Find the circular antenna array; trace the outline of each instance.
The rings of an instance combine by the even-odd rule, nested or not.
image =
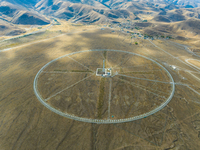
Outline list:
[[[85,122],[103,124],[128,122],[140,119],[145,118],[157,112],[166,106],[170,101],[174,95],[175,87],[174,81],[171,75],[162,65],[151,59],[141,55],[129,52],[118,50],[96,49],[94,50],[89,50],[76,52],[68,54],[53,60],[48,63],[41,68],[35,77],[33,86],[35,94],[41,103],[50,110],[62,116],[72,119]]]

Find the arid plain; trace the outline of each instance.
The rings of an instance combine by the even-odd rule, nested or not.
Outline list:
[[[199,140],[200,136],[200,78],[199,61],[188,61],[194,65],[187,63],[186,59],[195,59],[200,60],[198,56],[187,51],[184,46],[178,45],[168,40],[145,40],[140,38],[130,39],[130,35],[126,33],[122,33],[118,31],[114,32],[108,28],[102,30],[97,26],[65,26],[63,27],[55,26],[48,32],[54,32],[54,35],[49,34],[49,39],[42,40],[37,42],[37,37],[35,37],[34,43],[18,44],[19,47],[5,51],[0,51],[0,73],[1,77],[0,82],[1,87],[0,92],[0,139],[1,150],[25,150],[29,149],[46,150],[61,150],[66,149],[75,150],[79,149],[104,150],[109,149],[124,150],[155,150],[166,149],[197,150],[200,146]],[[125,123],[113,124],[104,124],[86,123],[66,118],[59,115],[51,111],[40,103],[34,93],[33,86],[34,79],[38,71],[46,64],[52,60],[64,55],[69,54],[73,52],[92,49],[111,49],[137,53],[152,59],[159,63],[169,71],[173,78],[175,83],[175,93],[168,105],[158,112],[148,117],[135,121]],[[158,84],[147,90],[157,91],[161,94],[168,91],[168,86]],[[123,114],[122,108],[116,106],[112,111],[119,116],[127,116],[132,114],[127,113]],[[95,116],[93,111],[96,104],[88,107],[90,114]],[[127,87],[122,87],[113,92],[113,96],[120,91]],[[141,89],[131,87],[128,89],[136,92]],[[86,96],[80,96],[78,101],[84,101]],[[96,96],[98,100],[100,90],[96,90]],[[146,81],[144,85],[140,85],[145,90]],[[114,107],[115,100],[110,102]],[[128,70],[129,74],[135,70]],[[81,54],[77,59],[81,59]],[[107,85],[104,90],[108,90]],[[57,79],[63,79],[58,76]],[[76,88],[73,93],[76,94]],[[138,41],[138,45],[134,44]],[[45,86],[45,82],[41,86]],[[105,80],[110,80],[106,77]],[[73,110],[77,113],[79,111]],[[127,105],[123,109],[126,109]]]

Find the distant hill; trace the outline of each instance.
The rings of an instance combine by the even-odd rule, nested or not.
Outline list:
[[[184,15],[176,13],[168,13],[170,14],[162,15],[158,15],[155,17],[154,18],[155,21],[162,22],[174,22],[186,20]]]
[[[174,3],[180,6],[182,6],[186,8],[200,7],[200,1],[198,0],[177,0],[175,1],[174,2]]]
[[[38,3],[40,0],[0,0],[0,2],[1,2],[5,1],[18,6],[29,7],[34,7],[34,5]]]
[[[112,22],[116,22],[118,18],[123,18],[134,17],[133,13],[130,12],[124,9],[117,9],[119,10],[110,9],[106,6],[100,3],[101,2],[92,3],[93,5],[94,6],[88,5],[85,4],[90,2],[89,1],[85,2],[85,1],[80,2],[82,3],[73,3],[69,1],[65,2],[66,1],[56,1],[50,5],[49,1],[42,0],[44,1],[41,1],[35,6],[37,11],[39,11],[45,14],[50,14],[58,18],[67,20],[71,19],[74,22],[91,23],[95,23]],[[94,7],[97,6],[99,7]]]
[[[159,15],[158,14],[155,18],[154,16],[154,20],[158,22],[171,22],[167,17]]]
[[[4,35],[8,36],[19,35],[26,32],[24,29],[21,29],[15,26],[11,25],[5,21],[1,20],[0,21],[0,36]]]
[[[173,22],[186,20],[187,17],[193,17],[200,18],[199,14],[192,15],[194,14],[188,12],[187,14],[182,13],[172,12],[171,11],[182,8],[189,9],[193,9],[196,7],[200,6],[200,1],[198,0],[145,0],[0,0],[0,3],[4,3],[0,8],[0,13],[1,13],[10,17],[20,17],[18,18],[13,18],[12,23],[23,24],[36,24],[42,25],[50,23],[49,21],[39,14],[50,15],[60,19],[71,20],[72,22],[93,23],[116,22],[121,18],[128,18],[136,20],[139,20],[138,14],[155,14],[154,21],[163,22]],[[21,15],[14,14],[22,10],[27,12]],[[40,13],[40,14],[35,13],[35,10]],[[29,20],[24,22],[24,19]],[[5,5],[5,1],[7,4]]]
[[[172,10],[166,11],[162,11],[157,14],[159,15],[156,15],[153,19],[154,21],[163,22],[177,22],[186,20],[191,19],[200,19],[200,8],[181,8],[179,9]]]
[[[187,34],[199,35],[200,33],[200,20],[198,19],[189,19],[180,22],[166,23],[158,23],[153,27],[148,28],[148,27],[144,29],[144,33],[150,35],[154,36],[159,35],[163,35],[167,36],[174,35],[178,35],[180,33],[186,37],[186,33]],[[179,39],[182,40],[183,40],[183,38],[181,39],[179,35]]]
[[[181,22],[176,25],[176,29],[186,30],[197,34],[200,34],[200,20],[192,19],[188,19],[190,20],[187,20],[183,22]]]
[[[25,7],[16,5],[17,4],[13,4],[6,2],[1,2],[0,5],[0,19],[3,19],[5,21],[16,24],[22,24],[39,25],[45,25],[50,23],[50,21],[43,16],[37,12],[33,11],[28,11]]]
[[[31,25],[46,25],[50,23],[50,21],[41,16],[38,15],[30,12],[25,12],[21,11],[19,12],[15,15],[13,17],[12,23],[16,24]]]
[[[196,25],[200,17],[200,0],[0,0],[0,19],[8,23],[12,24],[35,25],[45,25],[50,23],[50,20],[47,18],[54,18],[63,19],[75,23],[79,22],[84,24],[88,24],[95,23],[93,24],[110,23],[118,23],[124,20],[135,20],[137,26],[149,33],[155,34],[175,32],[178,30],[185,29],[193,31],[196,33],[199,33],[199,29]],[[7,30],[6,34],[19,34],[25,31],[18,29],[14,29],[10,26],[4,24],[0,24],[1,25],[0,30]],[[189,21],[192,21],[195,25],[195,27],[193,27]],[[144,20],[148,21],[148,23],[142,23],[143,19]],[[143,16],[149,16],[145,20],[143,17]],[[154,26],[160,27],[155,29]],[[163,24],[167,25],[164,28]]]

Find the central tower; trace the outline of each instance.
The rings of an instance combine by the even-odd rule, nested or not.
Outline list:
[[[111,68],[105,68],[105,60],[103,60],[103,68],[97,68],[96,72],[96,76],[109,77],[111,77]]]

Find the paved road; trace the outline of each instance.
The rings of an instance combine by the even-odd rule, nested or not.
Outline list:
[[[149,40],[153,45],[166,53],[176,59],[185,64],[191,68],[195,70],[199,73],[200,73],[200,69],[199,71],[200,68],[188,62],[188,60],[192,60],[190,59],[186,59],[186,62],[188,63],[186,63],[178,58],[179,57],[176,57],[162,49],[162,48],[159,47],[151,41]],[[195,90],[188,85],[184,84],[176,83],[174,84],[182,85],[186,86],[197,94],[200,95],[200,93]],[[197,55],[189,50],[187,46],[177,43],[175,44],[182,46],[190,53],[195,54],[195,56],[200,57],[199,55]],[[193,74],[191,72],[193,71],[190,72],[188,71],[192,76],[199,80],[200,80],[200,79]],[[195,60],[200,61],[200,60],[195,59]]]
[[[200,68],[189,62],[187,61],[191,60],[195,60],[200,62],[200,60],[196,59],[186,59],[185,61],[192,66],[200,70]]]
[[[152,44],[159,49],[169,55],[175,59],[176,59],[188,66],[193,69],[199,72],[200,72],[199,70],[192,66],[183,61],[176,57],[171,54],[163,49],[159,47],[150,40],[148,39],[151,44]]]
[[[180,46],[184,47],[187,52],[196,56],[200,58],[200,56],[190,50],[189,50],[188,46],[174,42],[170,41],[167,42],[169,42]]]

